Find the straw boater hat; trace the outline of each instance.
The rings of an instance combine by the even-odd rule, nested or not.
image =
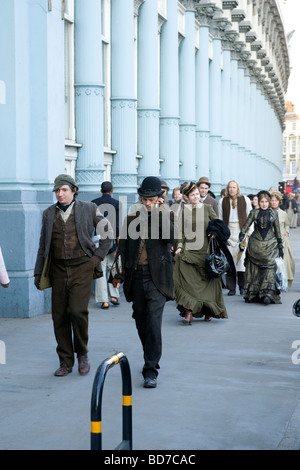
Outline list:
[[[281,200],[282,198],[282,193],[278,191],[274,190],[276,191],[271,191],[270,194],[271,198],[273,196],[275,196],[279,199]]]

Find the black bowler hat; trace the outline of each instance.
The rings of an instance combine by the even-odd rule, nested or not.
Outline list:
[[[142,182],[140,187],[138,190],[138,194],[142,197],[150,197],[161,196],[164,192],[161,188],[161,182],[159,178],[152,176],[150,176],[145,178]]]

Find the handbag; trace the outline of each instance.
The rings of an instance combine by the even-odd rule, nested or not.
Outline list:
[[[227,272],[230,268],[229,262],[227,260],[226,256],[220,247],[215,237],[210,237],[208,247],[207,254],[205,260],[205,264],[206,270],[210,278],[218,278]]]
[[[278,257],[275,260],[276,264],[276,268],[275,287],[280,291],[287,291],[288,287],[288,282],[286,270],[283,259],[284,258]]]
[[[117,253],[114,261],[112,266],[110,270],[108,282],[111,284],[114,278],[117,278],[123,280],[122,271],[121,256]]]

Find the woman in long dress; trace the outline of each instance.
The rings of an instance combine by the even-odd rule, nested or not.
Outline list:
[[[189,182],[182,191],[186,199],[179,224],[180,236],[175,255],[174,277],[175,291],[175,299],[177,303],[177,307],[184,322],[191,324],[194,317],[199,318],[204,316],[205,321],[210,321],[210,317],[219,318],[228,318],[223,296],[222,289],[221,278],[210,279],[205,269],[205,259],[208,247],[208,239],[206,232],[209,222],[218,218],[217,217],[211,205],[204,204],[199,202],[199,190],[195,183]]]
[[[296,228],[297,226],[297,204],[294,198],[294,197],[293,193],[289,193],[288,198],[286,202],[285,209],[288,215],[289,220],[289,224],[290,228]]]
[[[277,267],[275,259],[279,256],[283,257],[283,246],[281,236],[279,221],[278,212],[270,208],[270,194],[266,191],[261,191],[258,195],[259,204],[260,208],[251,211],[247,219],[240,232],[240,243],[251,225],[254,221],[254,230],[250,237],[246,251],[245,264],[246,269],[245,278],[245,293],[244,298],[246,302],[262,302],[267,305],[271,303],[281,303],[280,298],[280,293],[275,286],[276,272]]]
[[[284,259],[284,264],[286,269],[288,282],[288,286],[291,287],[294,278],[295,270],[295,263],[291,249],[289,238],[289,221],[288,216],[286,212],[279,208],[282,200],[282,195],[279,191],[275,191],[271,193],[271,200],[270,204],[272,209],[278,211],[279,222],[283,245]]]
[[[295,195],[295,199],[297,206],[297,225],[300,226],[300,196],[299,192]]]

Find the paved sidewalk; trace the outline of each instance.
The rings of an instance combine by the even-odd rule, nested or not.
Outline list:
[[[51,316],[47,314],[28,319],[0,318],[0,339],[6,344],[6,364],[0,364],[0,449],[36,450],[45,449],[88,450],[90,446],[90,407],[92,387],[96,371],[104,359],[117,352],[123,352],[129,360],[132,378],[133,396],[133,450],[273,450],[277,449],[296,450],[300,449],[300,364],[292,364],[292,354],[300,359],[292,345],[295,340],[300,340],[300,319],[292,315],[292,305],[300,296],[300,227],[291,231],[291,243],[296,261],[296,274],[292,288],[282,295],[282,305],[267,305],[245,304],[240,294],[230,298],[224,293],[229,316],[228,320],[213,320],[209,323],[199,320],[194,321],[192,326],[183,325],[173,302],[169,302],[165,309],[163,324],[163,354],[157,389],[144,389],[141,371],[143,363],[141,347],[131,314],[131,305],[126,303],[122,295],[120,307],[112,307],[106,311],[99,308],[92,298],[90,304],[90,358],[92,366],[90,374],[82,378],[75,369],[68,377],[58,378],[52,374],[58,365]],[[117,365],[108,371],[105,382],[102,406],[102,421],[103,449],[114,449],[122,439],[122,400],[120,367]]]

